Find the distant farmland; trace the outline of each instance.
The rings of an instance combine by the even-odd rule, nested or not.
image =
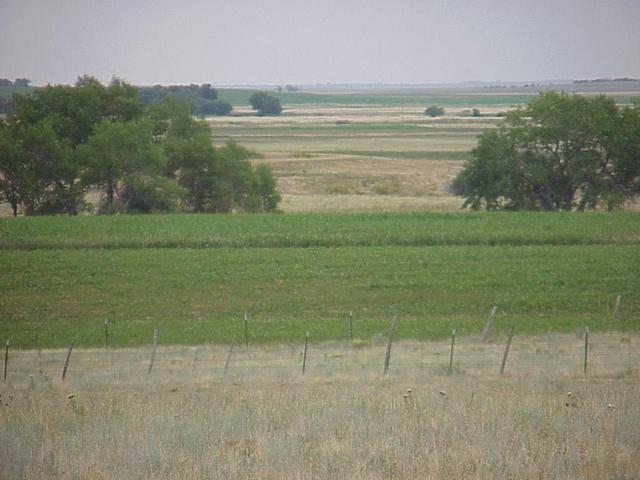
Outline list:
[[[252,148],[261,156],[255,162],[270,164],[278,180],[278,185],[283,195],[282,209],[287,212],[455,211],[460,208],[462,201],[450,192],[450,183],[463,166],[482,131],[499,126],[506,112],[526,103],[538,94],[538,90],[555,88],[549,85],[512,88],[428,89],[423,88],[334,90],[318,89],[312,92],[274,92],[280,99],[284,108],[283,114],[275,117],[257,117],[248,106],[248,98],[254,90],[220,89],[220,97],[234,104],[233,116],[227,117],[211,117],[215,143],[220,144],[232,140]],[[640,82],[612,82],[595,85],[587,84],[561,85],[556,88],[588,95],[606,92],[619,102],[626,103],[640,95]],[[423,110],[430,105],[443,106],[445,115],[434,118],[426,117]]]

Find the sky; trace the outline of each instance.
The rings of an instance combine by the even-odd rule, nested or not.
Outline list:
[[[616,77],[640,77],[640,0],[234,0],[0,0],[0,78],[28,77],[36,86],[51,83],[73,83],[79,75],[89,74],[107,82],[115,75],[137,85],[203,83],[215,85],[361,83],[417,84],[474,81],[522,81]]]

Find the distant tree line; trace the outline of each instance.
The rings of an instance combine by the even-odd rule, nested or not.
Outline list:
[[[615,78],[608,78],[586,79],[574,80],[573,83],[576,84],[602,83],[613,82],[633,82],[638,81],[638,78],[622,77]]]
[[[93,77],[86,76],[78,79],[74,86],[58,85],[35,89],[29,94],[14,96],[15,110],[4,120],[0,120],[0,200],[10,203],[14,216],[20,211],[27,215],[50,214],[74,214],[92,209],[84,199],[89,190],[100,189],[104,195],[97,208],[98,213],[140,213],[180,210],[191,212],[274,211],[280,199],[271,171],[265,164],[254,169],[249,161],[252,152],[232,142],[218,148],[213,146],[209,124],[192,116],[188,104],[170,96],[146,106],[140,99],[138,89],[116,78],[107,87]]]
[[[188,85],[176,85],[166,86],[156,85],[152,87],[139,87],[139,97],[142,103],[146,105],[156,104],[162,102],[167,96],[171,96],[188,104],[192,114],[200,116],[207,116],[214,115],[221,116],[229,114],[233,108],[231,103],[218,99],[218,91],[209,84],[196,85],[195,83]]]
[[[9,87],[13,86],[18,87],[27,87],[31,84],[31,80],[27,78],[17,78],[12,82],[11,80],[4,78],[0,78],[0,87]]]
[[[471,158],[452,184],[454,192],[465,197],[465,206],[474,209],[484,208],[488,210],[541,210],[554,211],[603,207],[610,210],[620,206],[626,201],[640,193],[640,103],[621,107],[607,96],[587,97],[562,93],[548,92],[541,94],[526,106],[508,113],[504,124],[498,129],[486,131],[480,138]]]

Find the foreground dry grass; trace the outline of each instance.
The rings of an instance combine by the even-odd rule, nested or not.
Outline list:
[[[501,345],[466,341],[460,343],[460,356],[452,376],[446,376],[446,344],[405,343],[394,346],[396,364],[388,378],[381,375],[382,345],[348,349],[334,345],[312,346],[307,374],[302,378],[299,367],[300,347],[280,347],[235,351],[226,378],[222,378],[225,347],[179,347],[159,349],[152,374],[146,375],[149,351],[75,352],[66,382],[58,379],[62,351],[14,353],[10,379],[2,388],[0,419],[0,478],[249,478],[304,479],[475,478],[637,479],[640,451],[640,418],[637,338],[628,336],[606,337],[594,351],[594,377],[587,379],[580,373],[580,358],[567,365],[581,341],[567,336],[550,339],[525,339],[514,347],[514,364],[504,377],[496,376],[495,361],[500,358]],[[628,355],[609,368],[597,357],[622,344]],[[38,366],[31,378],[23,374]]]

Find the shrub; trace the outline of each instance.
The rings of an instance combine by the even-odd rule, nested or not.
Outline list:
[[[257,111],[260,116],[277,115],[282,112],[282,108],[279,99],[265,92],[256,92],[250,97],[249,101],[253,109]]]
[[[439,116],[443,115],[445,112],[443,107],[432,105],[425,109],[424,114],[433,118]]]

